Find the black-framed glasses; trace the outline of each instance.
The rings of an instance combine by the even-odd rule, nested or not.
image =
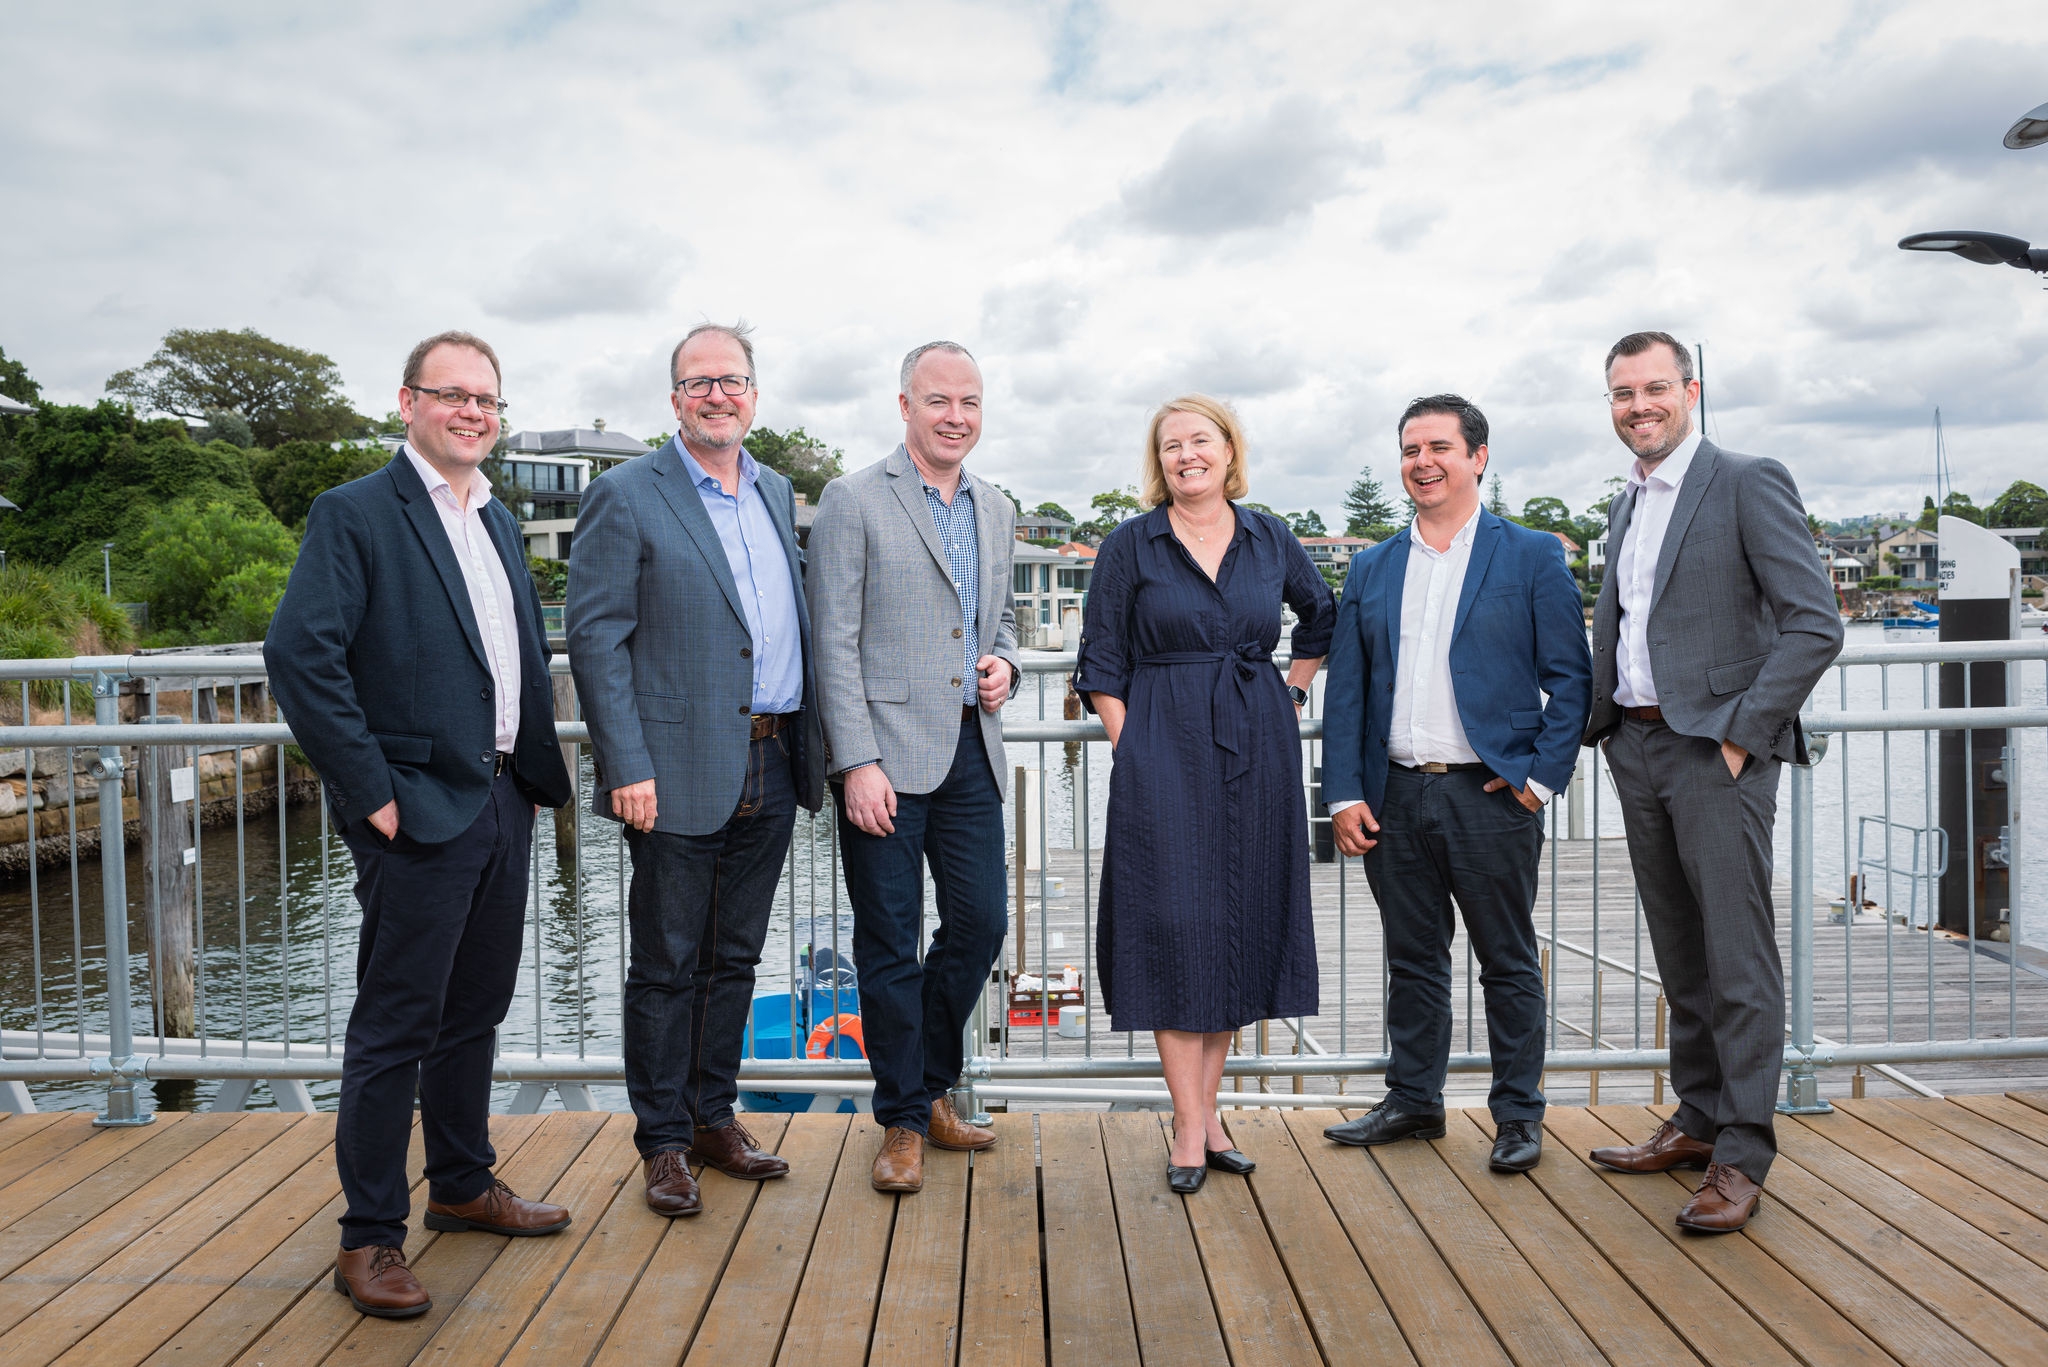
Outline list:
[[[473,401],[482,412],[502,414],[509,408],[509,403],[495,395],[474,394],[458,387],[432,388],[414,385],[408,388],[419,394],[431,395],[444,406],[459,410]]]
[[[1640,390],[1633,388],[1617,388],[1607,392],[1606,396],[1612,407],[1621,408],[1632,404],[1639,395],[1652,401],[1662,400],[1674,391],[1683,387],[1683,381],[1658,380],[1642,386]]]
[[[753,384],[752,376],[731,374],[717,377],[689,377],[676,382],[674,387],[681,390],[687,397],[700,399],[709,396],[714,385],[726,396],[738,396],[744,394]]]

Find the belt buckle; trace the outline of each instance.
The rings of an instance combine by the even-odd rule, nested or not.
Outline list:
[[[1416,766],[1419,771],[1428,774],[1444,774],[1450,772],[1448,764],[1441,762],[1425,762]]]

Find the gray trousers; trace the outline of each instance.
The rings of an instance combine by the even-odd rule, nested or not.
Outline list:
[[[1772,835],[1781,762],[1768,755],[1752,755],[1739,777],[1732,777],[1714,740],[1677,734],[1662,722],[1623,720],[1605,748],[1622,806],[1630,858],[1668,1005],[1671,1078],[1680,1103],[1674,1121],[1689,1137],[1715,1146],[1715,1157],[1761,1185],[1776,1154],[1774,1119],[1784,1043],[1785,1002],[1772,899]]]

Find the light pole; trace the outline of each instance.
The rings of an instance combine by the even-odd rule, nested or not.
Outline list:
[[[103,559],[104,591],[106,596],[111,599],[112,595],[111,574],[111,553],[114,543],[110,542],[103,543]]]
[[[1979,264],[1994,265],[2002,264],[2039,273],[2048,273],[2048,247],[2034,247],[2026,240],[1999,233],[1975,230],[1921,232],[1901,238],[1897,245],[1901,250],[1950,253]],[[2020,117],[2005,134],[2002,144],[2009,149],[2023,150],[2048,144],[2048,104],[2041,104]]]

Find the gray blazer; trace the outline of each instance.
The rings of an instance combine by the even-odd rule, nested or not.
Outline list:
[[[954,758],[961,726],[963,620],[947,557],[928,508],[922,479],[902,445],[885,459],[827,484],[808,541],[810,572],[806,585],[816,636],[819,687],[828,773],[878,760],[895,790],[913,794],[930,793],[944,781]],[[978,656],[992,654],[1018,665],[1012,586],[1015,506],[984,479],[973,483],[979,550]],[[1007,775],[999,716],[980,711],[979,718],[996,783],[1006,793]]]
[[[1778,461],[1724,451],[1703,439],[1680,487],[1656,566],[1646,638],[1660,708],[1671,729],[1803,764],[1808,756],[1797,713],[1842,646],[1845,631],[1794,481]],[[1594,702],[1584,741],[1592,745],[1612,731],[1623,717],[1615,700],[1620,609],[1614,567],[1629,530],[1634,498],[1626,489],[1610,504],[1606,577],[1593,611]]]
[[[615,821],[610,791],[651,778],[656,781],[657,831],[687,835],[715,833],[731,818],[740,797],[748,763],[753,682],[752,639],[720,538],[672,440],[592,481],[581,500],[570,568],[565,617],[571,668],[592,740],[596,776],[592,813]],[[823,760],[808,607],[802,589],[802,560],[794,537],[794,494],[787,478],[762,465],[757,484],[788,556],[804,653],[803,713],[792,740],[798,801],[815,812],[822,803]]]

